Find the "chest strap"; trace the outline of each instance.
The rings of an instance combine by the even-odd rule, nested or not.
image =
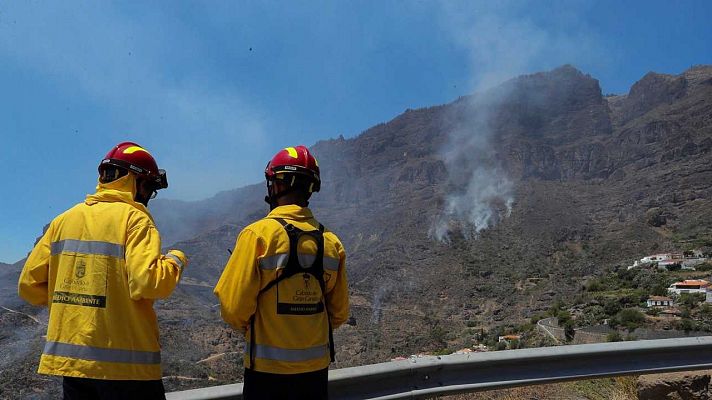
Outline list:
[[[324,239],[323,235],[325,228],[321,223],[318,230],[308,231],[304,231],[298,228],[281,218],[272,218],[280,223],[283,227],[288,235],[290,243],[289,256],[285,268],[281,270],[277,278],[273,280],[258,292],[258,299],[261,294],[269,290],[280,282],[299,273],[307,273],[315,277],[319,284],[322,296],[321,301],[326,314],[328,325],[330,356],[331,363],[335,361],[335,347],[333,337],[333,331],[326,300],[326,285],[324,279],[324,268],[323,264],[324,256]],[[317,251],[314,262],[309,268],[305,268],[299,263],[298,252],[299,239],[304,235],[310,236],[317,242]],[[254,313],[250,319],[250,368],[254,370],[256,344],[255,339],[255,316]]]

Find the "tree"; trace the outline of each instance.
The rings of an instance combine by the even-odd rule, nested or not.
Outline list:
[[[564,325],[571,320],[571,315],[569,311],[565,310],[560,310],[556,315],[557,319],[557,322],[560,326]]]
[[[567,343],[573,340],[576,333],[574,326],[573,321],[569,320],[565,323],[564,328],[564,332]]]

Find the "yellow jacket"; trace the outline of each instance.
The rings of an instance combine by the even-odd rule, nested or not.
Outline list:
[[[245,334],[247,343],[244,360],[246,367],[262,372],[292,374],[314,371],[327,368],[330,362],[327,315],[324,311],[307,315],[296,315],[280,311],[280,306],[308,306],[322,301],[321,291],[317,280],[310,274],[298,274],[282,281],[257,297],[260,290],[277,278],[286,265],[289,255],[290,241],[284,227],[275,218],[280,218],[304,231],[318,230],[319,225],[309,209],[293,205],[276,207],[268,216],[246,227],[238,237],[236,246],[213,292],[220,300],[222,318],[233,327]],[[349,312],[348,291],[345,264],[345,252],[341,243],[335,234],[327,230],[324,234],[324,278],[326,289],[325,302],[333,329],[347,321]],[[313,260],[317,250],[315,242],[310,240],[302,240],[297,251],[301,260]],[[255,334],[255,366],[250,365],[250,339]],[[255,333],[248,328],[254,314]]]
[[[86,196],[85,202],[78,204],[54,219],[27,259],[19,279],[18,294],[32,305],[49,305],[49,318],[47,340],[39,365],[39,373],[57,375],[112,380],[161,380],[160,350],[158,326],[153,306],[154,299],[168,297],[178,283],[182,269],[187,260],[181,251],[171,251],[165,256],[160,254],[161,241],[151,216],[143,205],[134,201],[135,179],[132,173],[111,183],[98,185],[96,194]]]

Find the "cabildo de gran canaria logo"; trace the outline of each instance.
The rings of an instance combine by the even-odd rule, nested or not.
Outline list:
[[[84,261],[79,261],[75,267],[75,278],[80,279],[84,277],[86,273],[86,265]]]

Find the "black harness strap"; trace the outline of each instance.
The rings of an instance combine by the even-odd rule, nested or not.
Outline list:
[[[315,277],[319,284],[321,290],[323,310],[326,311],[329,333],[330,358],[331,362],[335,362],[335,347],[333,337],[333,331],[326,300],[326,285],[324,279],[324,268],[323,264],[324,256],[324,239],[323,234],[325,229],[323,225],[319,223],[319,229],[312,231],[304,231],[287,222],[281,218],[271,218],[281,223],[288,235],[290,243],[289,255],[286,266],[282,271],[277,278],[272,281],[259,291],[258,298],[263,293],[269,290],[280,282],[299,273],[306,273]],[[302,235],[310,236],[317,242],[317,251],[314,262],[310,267],[306,268],[301,265],[298,258],[298,248],[299,240]],[[254,370],[255,350],[255,317],[254,313],[250,320],[250,368]]]

